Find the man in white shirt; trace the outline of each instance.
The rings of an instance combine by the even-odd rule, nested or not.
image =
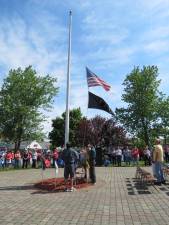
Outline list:
[[[148,147],[147,145],[146,147],[143,153],[144,153],[144,156],[145,166],[149,165],[148,166],[152,165],[151,164],[151,152]]]
[[[32,168],[36,168],[37,166],[37,158],[38,154],[36,150],[34,150],[34,152],[32,154]]]
[[[119,147],[119,145],[116,150],[117,161],[117,165],[120,166],[121,166],[122,156],[122,151]]]

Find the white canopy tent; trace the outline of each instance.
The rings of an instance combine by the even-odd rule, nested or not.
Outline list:
[[[35,140],[36,141],[32,141],[27,147],[27,149],[33,149],[37,150],[38,149],[42,149],[41,145]]]

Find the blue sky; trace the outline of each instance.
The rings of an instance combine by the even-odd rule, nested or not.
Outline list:
[[[68,20],[69,10],[71,9],[73,13],[72,28],[72,47],[71,70],[71,108],[80,107],[84,115],[90,117],[97,115],[108,117],[110,115],[99,110],[91,109],[87,110],[87,87],[85,67],[86,66],[112,86],[112,92],[106,92],[100,87],[90,88],[91,91],[104,98],[113,110],[124,105],[121,99],[123,88],[122,84],[125,77],[135,66],[152,65],[157,65],[159,69],[159,79],[162,79],[160,89],[169,96],[169,23],[169,0],[139,0],[135,1],[131,0],[103,0],[92,1],[90,0],[76,0],[72,1],[64,0],[61,1],[57,0],[0,0],[0,85],[10,69],[32,65],[40,75],[48,74],[58,78],[58,84],[60,90],[56,98],[51,112],[45,113],[48,117],[47,121],[44,125],[44,129],[47,133],[51,128],[51,120],[57,116],[62,114],[65,108],[67,61],[68,35]]]

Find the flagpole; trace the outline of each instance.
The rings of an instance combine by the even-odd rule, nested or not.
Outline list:
[[[66,147],[66,143],[69,141],[69,106],[70,84],[70,70],[71,48],[71,32],[72,26],[71,28],[72,24],[72,11],[70,11],[69,14],[69,33],[68,50],[68,56],[67,73],[67,85],[66,102],[66,111],[65,128],[65,145]]]
[[[84,133],[83,144],[83,149],[85,146],[84,147],[86,136],[87,124],[87,120],[86,120]],[[87,84],[88,90],[88,100],[87,105],[89,101],[89,86]],[[88,105],[87,107],[86,118],[88,115]]]

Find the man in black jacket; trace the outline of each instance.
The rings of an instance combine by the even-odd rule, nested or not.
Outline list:
[[[92,184],[96,184],[96,179],[95,166],[96,152],[94,147],[93,147],[89,144],[88,143],[88,147],[89,163],[89,176],[91,180],[91,181]]]
[[[78,159],[77,160],[77,155],[75,151],[76,150],[71,149],[71,144],[69,143],[66,144],[66,149],[64,149],[62,154],[62,158],[65,164],[64,169],[64,174],[66,189],[65,191],[71,191],[71,192],[75,190],[75,188],[73,186],[73,181],[75,174],[75,166]],[[68,186],[68,179],[70,176],[70,184],[71,186],[69,190]]]

